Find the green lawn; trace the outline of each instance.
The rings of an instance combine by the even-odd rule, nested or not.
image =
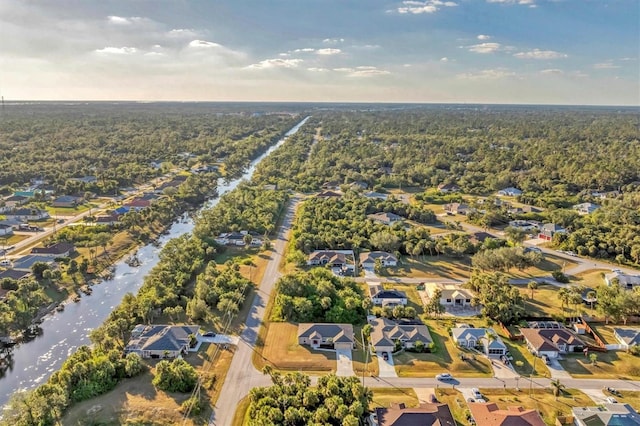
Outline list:
[[[418,397],[412,388],[372,388],[373,398],[369,408],[373,409],[377,407],[388,407],[393,403],[403,403],[408,407],[415,407],[419,405]]]
[[[581,354],[572,354],[565,357],[566,359],[560,362],[565,369],[575,378],[586,379],[590,378],[595,379],[609,379],[636,380],[640,379],[640,358],[634,356],[622,351],[609,351],[605,353],[597,352],[598,359],[595,365]]]
[[[403,257],[401,266],[393,268],[388,268],[383,275],[390,275],[400,277],[410,277],[425,278],[425,282],[430,278],[441,278],[465,280],[469,278],[471,273],[471,266],[469,257],[459,258],[455,258],[447,256],[422,256],[414,258],[408,257]]]

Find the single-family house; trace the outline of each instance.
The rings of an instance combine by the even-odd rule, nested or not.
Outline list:
[[[623,348],[623,349],[627,350],[631,347],[640,345],[640,328],[622,327],[617,327],[613,329],[615,338]]]
[[[125,207],[129,207],[130,209],[139,210],[145,209],[151,205],[151,200],[142,198],[141,197],[137,197],[124,204]]]
[[[58,242],[54,244],[47,247],[36,247],[31,250],[31,254],[50,257],[55,258],[65,257],[69,257],[75,250],[75,246],[73,244],[66,242]]]
[[[340,183],[336,181],[327,181],[322,184],[321,188],[327,190],[338,190],[340,187]]]
[[[307,261],[307,265],[316,266],[322,266],[326,265],[335,268],[339,268],[343,270],[349,270],[353,271],[355,269],[354,254],[352,250],[316,250],[310,254]]]
[[[0,223],[0,236],[9,236],[13,234],[13,227],[9,225]]]
[[[16,194],[4,198],[5,206],[10,206],[14,207],[21,206],[29,202],[30,198],[25,196],[19,195],[14,195]]]
[[[51,202],[51,207],[68,208],[73,208],[82,203],[83,199],[79,197],[67,195],[63,195],[56,198]]]
[[[388,197],[388,195],[386,194],[370,191],[363,194],[365,197],[373,199],[377,199],[386,200]]]
[[[461,191],[458,185],[454,183],[444,183],[439,185],[438,184],[437,190],[443,193],[449,193]]]
[[[545,223],[540,229],[538,237],[541,239],[548,240],[548,241],[552,240],[555,234],[566,233],[566,230],[560,226],[556,224],[550,223]]]
[[[640,416],[629,404],[615,403],[606,403],[597,406],[589,407],[573,407],[572,412],[575,426],[636,426],[640,425]]]
[[[13,269],[27,271],[31,272],[32,266],[36,263],[45,263],[50,266],[55,264],[53,257],[40,255],[29,254],[21,257],[13,261]]]
[[[326,349],[347,350],[351,350],[355,348],[355,340],[352,324],[316,323],[301,323],[298,327],[298,343],[301,345],[306,345],[316,349],[322,348]]]
[[[520,330],[527,343],[529,349],[533,354],[541,357],[545,355],[550,358],[556,358],[561,354],[573,352],[578,352],[582,351],[585,345],[583,341],[567,329],[563,328],[521,328]]]
[[[316,197],[321,198],[338,198],[342,196],[343,195],[339,192],[330,190],[324,190],[326,191],[321,191],[320,193],[316,195]]]
[[[509,221],[508,225],[511,227],[519,229],[523,231],[528,231],[537,230],[539,226],[539,224],[535,222],[523,220],[512,220],[514,221]]]
[[[421,341],[425,346],[429,346],[433,341],[429,331],[426,325],[420,323],[416,324],[406,324],[393,321],[382,317],[369,320],[369,324],[373,327],[370,335],[371,343],[376,352],[395,352],[395,342],[399,341],[403,348],[409,349],[415,347],[416,342]]]
[[[101,225],[115,225],[119,223],[120,223],[119,217],[120,215],[113,213],[111,214],[95,216],[95,223]]]
[[[468,204],[464,203],[459,203],[455,202],[457,203],[451,203],[445,204],[444,208],[445,212],[456,215],[456,214],[463,215],[467,215],[471,210],[470,206]]]
[[[385,289],[381,284],[369,284],[369,294],[373,304],[380,306],[393,306],[400,305],[405,306],[407,303],[407,295],[403,292],[391,289],[389,290]]]
[[[240,246],[246,246],[245,240],[245,236],[249,233],[246,231],[238,232],[234,231],[232,232],[222,233],[215,239],[216,243],[223,245]]]
[[[206,165],[195,166],[191,168],[191,172],[196,174],[203,173],[214,173],[218,171],[218,166],[214,165],[210,165],[204,164]]]
[[[600,208],[600,206],[596,204],[588,202],[584,202],[586,203],[577,204],[572,207],[575,211],[576,209],[580,215],[585,215],[593,213],[596,210]]]
[[[610,286],[616,279],[620,286],[626,289],[631,289],[636,286],[640,285],[640,275],[635,275],[627,274],[621,271],[615,271],[604,275],[605,283]]]
[[[612,190],[614,191],[595,191],[591,193],[592,197],[601,199],[614,198],[618,197],[620,195],[620,191],[616,190]]]
[[[361,190],[367,190],[369,186],[366,182],[362,181],[357,181],[350,183],[349,186],[352,190],[360,191]]]
[[[378,212],[380,213],[371,214],[367,215],[368,218],[374,221],[381,223],[385,225],[391,225],[394,223],[405,220],[405,218],[396,214],[388,212]]]
[[[1,272],[0,273],[0,280],[4,279],[5,278],[9,278],[15,280],[19,280],[25,278],[26,278],[32,275],[32,271],[30,270],[22,270],[8,269]]]
[[[18,209],[15,209],[4,214],[9,219],[14,218],[23,221],[35,221],[47,219],[50,217],[49,213],[45,210],[36,209],[30,208],[22,208]]]
[[[507,196],[516,197],[522,195],[522,191],[517,188],[513,187],[509,187],[498,191],[497,194],[499,196]]]
[[[390,253],[381,251],[373,251],[371,252],[365,252],[360,254],[360,263],[363,268],[374,268],[376,260],[379,260],[383,267],[393,266],[397,266],[398,260],[395,256]]]
[[[467,325],[463,324],[451,329],[452,340],[459,346],[469,348],[473,348],[481,350],[488,356],[496,356],[505,355],[508,350],[506,346],[502,340],[492,328],[473,328]]]
[[[375,414],[372,414],[369,418],[371,426],[454,426],[457,424],[455,421],[448,405],[444,403],[422,403],[417,407],[408,408],[404,403],[392,403],[390,407],[375,409]]]
[[[447,308],[457,308],[470,307],[474,294],[469,290],[461,287],[460,284],[446,283],[425,283],[425,294],[429,300],[435,295],[437,290],[439,290],[441,295],[440,298],[440,303]]]
[[[486,403],[472,402],[468,404],[471,415],[477,426],[545,426],[545,423],[536,409],[526,409],[520,406],[512,406],[507,409],[500,409],[496,403]]]
[[[139,324],[132,330],[130,339],[125,349],[125,353],[136,353],[143,358],[175,358],[188,352],[194,339],[197,340],[200,336],[199,331],[200,327],[196,325],[181,325],[177,326],[167,325],[149,325]]]

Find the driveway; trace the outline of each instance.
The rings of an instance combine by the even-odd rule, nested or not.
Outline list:
[[[550,372],[551,378],[556,379],[570,379],[572,378],[570,374],[564,370],[564,369],[557,359],[550,358],[550,362],[547,366]]]
[[[606,403],[608,403],[605,398],[609,395],[604,395],[604,394],[601,390],[597,389],[580,389],[588,396],[598,405]]]
[[[379,372],[378,377],[398,377],[394,367],[393,356],[389,352],[388,360],[384,360],[383,356],[383,352],[377,352],[376,354],[378,361],[379,368]]]
[[[510,363],[507,367],[501,360],[492,359],[492,368],[494,373],[494,377],[501,379],[513,379],[520,376],[515,372]]]
[[[377,276],[375,273],[374,269],[370,268],[363,268],[365,278],[377,278]]]
[[[352,376],[355,374],[353,370],[352,359],[352,350],[338,350],[337,348],[336,353],[337,367],[336,376]]]
[[[215,335],[217,336],[211,337],[200,337],[200,341],[204,343],[228,344],[235,345],[237,346],[239,341],[239,336],[232,336],[220,334]]]

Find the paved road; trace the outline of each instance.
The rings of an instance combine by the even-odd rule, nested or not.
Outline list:
[[[219,397],[208,424],[222,426],[231,424],[238,402],[247,395],[250,389],[257,386],[267,386],[271,384],[269,377],[263,375],[255,369],[252,363],[253,351],[264,316],[266,307],[275,284],[280,276],[278,269],[286,248],[287,236],[291,226],[299,199],[295,197],[289,204],[281,227],[273,244],[271,255],[263,279],[255,296],[247,319],[246,326],[240,336],[240,341],[230,366]]]

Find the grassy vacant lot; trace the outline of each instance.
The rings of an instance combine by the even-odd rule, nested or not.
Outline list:
[[[471,271],[470,259],[468,257],[462,258],[455,258],[447,256],[421,256],[413,258],[409,257],[404,257],[400,266],[388,269],[383,275],[387,275],[401,277],[406,277],[425,278],[425,282],[430,278],[441,278],[465,280],[469,278]]]
[[[150,363],[152,368],[147,372],[135,378],[124,380],[111,391],[103,395],[74,405],[67,413],[60,424],[71,425],[100,424],[105,425],[137,424],[170,425],[180,424],[193,425],[206,425],[210,412],[208,409],[198,417],[190,419],[183,423],[182,415],[179,411],[181,403],[188,398],[191,394],[169,393],[158,390],[152,385],[154,363]],[[216,371],[217,379],[212,389],[206,390],[206,395],[213,404],[217,398],[233,354],[232,350],[221,351],[216,355],[216,345],[203,345],[197,354],[190,354],[186,359],[201,372],[205,370]]]
[[[528,289],[526,285],[517,285],[525,301],[525,308],[528,315],[539,316],[546,316],[561,315],[563,314],[561,301],[558,296],[559,288],[549,284],[539,284],[538,289],[535,290],[533,294],[533,299],[531,299],[531,290]],[[569,313],[565,305],[565,314]]]
[[[545,254],[543,260],[537,265],[520,271],[516,268],[512,268],[507,274],[510,278],[525,278],[545,276],[549,276],[553,271],[560,270],[567,270],[578,265],[576,263],[556,256]]]
[[[372,388],[373,398],[369,408],[372,409],[379,407],[383,408],[388,407],[393,403],[403,403],[408,407],[416,407],[419,405],[419,401],[415,391],[411,388]]]
[[[571,276],[572,281],[573,281],[580,285],[587,287],[595,288],[600,285],[604,284],[604,274],[612,272],[610,269],[591,269],[591,270],[579,273]]]
[[[90,208],[94,208],[98,207],[98,204],[92,203],[85,203],[74,207],[56,207],[48,206],[45,208],[51,216],[74,216],[86,211],[90,209]]]
[[[640,391],[619,391],[622,395],[622,397],[614,397],[621,403],[627,403],[631,405],[635,410],[640,410]],[[605,392],[607,395],[609,393]]]
[[[590,398],[579,390],[569,389],[556,399],[550,389],[534,389],[531,394],[525,389],[519,392],[512,389],[483,389],[479,389],[487,401],[496,403],[501,409],[505,409],[511,406],[521,406],[526,409],[536,409],[541,415],[546,424],[553,425],[558,415],[569,415],[573,407],[593,406],[594,404]]]
[[[454,323],[450,321],[429,321],[428,324],[435,346],[433,353],[417,353],[405,352],[394,356],[394,363],[399,377],[433,377],[437,374],[447,371],[456,377],[491,377],[493,373],[489,361],[481,356],[475,356],[475,360],[462,361],[459,355],[464,354],[470,357],[471,353],[455,346],[446,329]]]
[[[307,373],[327,373],[336,371],[336,357],[334,352],[326,351],[315,351],[306,346],[298,344],[297,335],[297,324],[271,322],[264,325],[265,331],[260,334],[264,337],[263,344],[258,344],[253,359],[255,367],[260,370],[266,365],[271,365],[275,370],[294,371],[303,371]]]
[[[511,355],[513,357],[512,364],[514,368],[521,376],[526,377],[532,375],[535,377],[549,377],[550,375],[548,368],[540,358],[536,358],[527,348],[525,342],[511,341],[503,335],[501,336]],[[522,362],[522,366],[519,366],[519,361]]]
[[[10,236],[3,236],[0,240],[0,244],[1,242],[3,246],[11,246],[16,244],[32,236],[33,235],[20,235],[14,234]]]
[[[573,377],[583,379],[587,378],[598,379],[611,379],[634,380],[640,379],[640,358],[634,356],[622,351],[609,351],[605,353],[595,352],[598,356],[596,364],[592,364],[589,358],[585,358],[582,354],[568,355],[564,361],[559,361],[562,365]]]

